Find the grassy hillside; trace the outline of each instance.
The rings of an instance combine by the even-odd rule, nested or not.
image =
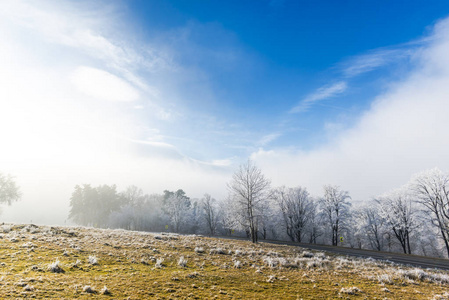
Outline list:
[[[0,230],[0,298],[133,299],[230,299],[234,298],[253,299],[448,299],[449,294],[445,293],[449,287],[449,272],[433,271],[410,268],[372,260],[334,256],[323,252],[315,252],[296,247],[261,243],[254,245],[249,242],[225,240],[195,236],[181,236],[173,234],[156,234],[118,230],[108,230],[65,227],[39,227],[32,225],[3,225]]]

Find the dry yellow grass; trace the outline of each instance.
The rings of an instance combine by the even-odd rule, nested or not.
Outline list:
[[[60,227],[39,227],[31,225],[3,225],[0,229],[0,285],[0,298],[83,299],[297,299],[448,299],[449,294],[443,295],[449,289],[449,273],[407,268],[377,261],[333,256],[320,252],[313,252],[297,247],[260,243],[255,245],[244,241],[234,241],[202,237],[82,228]]]

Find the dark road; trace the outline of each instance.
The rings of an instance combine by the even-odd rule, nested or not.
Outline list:
[[[325,251],[338,254],[366,258],[370,257],[374,259],[385,260],[396,263],[424,268],[434,268],[446,270],[449,270],[449,260],[440,258],[426,257],[415,255],[411,255],[399,253],[395,253],[378,251],[359,249],[336,246],[322,245],[302,243],[284,241],[270,240],[261,240],[258,242],[284,245],[295,246],[309,249]],[[246,240],[245,238],[229,237],[221,237],[219,238]]]

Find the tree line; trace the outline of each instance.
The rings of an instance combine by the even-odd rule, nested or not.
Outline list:
[[[227,235],[246,236],[253,242],[263,239],[287,240],[297,242],[326,244],[384,251],[391,251],[440,257],[445,256],[449,257],[449,174],[434,169],[418,174],[408,184],[361,204],[355,205],[348,191],[333,185],[325,185],[321,196],[311,196],[305,187],[271,187],[271,182],[251,160],[240,166],[227,185],[228,196],[220,202],[207,193],[201,199],[189,198],[181,188],[176,191],[165,190],[162,194],[146,194],[139,188],[134,185],[119,193],[116,186],[101,185],[96,187],[86,184],[76,186],[71,196],[69,218],[79,225],[109,228],[121,228],[130,230],[159,231],[212,235]]]

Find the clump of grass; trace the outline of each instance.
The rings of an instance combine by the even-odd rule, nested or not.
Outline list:
[[[356,294],[361,292],[362,291],[358,288],[354,286],[353,287],[345,288],[341,288],[340,293],[342,293],[350,295],[356,295]]]
[[[449,293],[447,292],[442,293],[444,294],[440,294],[434,295],[432,299],[430,300],[449,300]]]
[[[242,266],[242,265],[241,261],[236,260],[235,262],[234,260],[234,268],[240,269]]]
[[[159,258],[156,260],[155,267],[158,268],[162,268],[164,266],[163,261],[164,263],[164,258]]]
[[[56,260],[56,261],[48,265],[47,269],[52,272],[55,273],[64,273],[64,271],[60,265],[60,261],[58,260]]]
[[[301,254],[302,257],[307,258],[311,258],[315,256],[314,253],[313,253],[309,251],[303,251]]]
[[[195,247],[194,251],[196,251],[194,252],[200,254],[205,252],[204,248],[202,247]]]
[[[187,265],[187,261],[188,263],[187,259],[184,258],[184,256],[181,256],[178,261],[178,265],[181,267],[185,268]]]
[[[97,260],[96,256],[89,256],[88,259],[88,263],[92,265],[98,265],[98,258]]]
[[[225,255],[227,253],[221,248],[212,248],[214,249],[210,249],[210,254],[221,254]]]
[[[111,293],[105,285],[102,290],[100,292],[101,294],[106,295],[110,295]]]
[[[242,256],[246,253],[244,251],[240,250],[235,250],[234,254],[237,256]]]
[[[83,292],[95,294],[93,293],[96,293],[95,289],[92,287],[87,285],[83,287]]]
[[[392,284],[393,282],[392,276],[389,274],[382,274],[377,276],[377,280],[381,283],[386,284]]]
[[[25,291],[33,291],[34,289],[34,287],[29,285],[26,285],[24,288]]]
[[[71,266],[74,268],[78,268],[81,264],[82,262],[81,261],[77,259],[76,262]]]

